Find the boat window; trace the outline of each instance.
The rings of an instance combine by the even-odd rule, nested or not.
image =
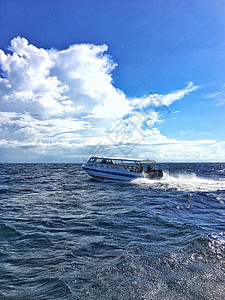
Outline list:
[[[92,157],[91,157],[89,161],[91,162],[95,162],[96,160],[96,158]]]
[[[104,159],[100,158],[96,158],[96,160],[95,161],[99,163],[102,163],[102,160]]]
[[[122,164],[123,168],[130,172],[137,172],[137,173],[141,172],[140,168],[138,166],[130,165],[132,164],[128,165],[123,164],[123,166]]]

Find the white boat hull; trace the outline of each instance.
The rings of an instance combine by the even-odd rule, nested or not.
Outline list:
[[[137,178],[144,178],[144,176],[142,173],[134,172],[130,172],[119,165],[115,166],[116,165],[108,165],[94,164],[86,163],[83,167],[83,168],[88,174],[90,176],[96,179],[103,180],[105,179],[108,180],[131,181]]]

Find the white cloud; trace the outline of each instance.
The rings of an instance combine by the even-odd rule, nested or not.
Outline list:
[[[223,153],[224,144],[217,144],[213,149],[214,141],[209,140],[195,141],[178,141],[164,136],[157,127],[170,112],[168,106],[199,88],[191,83],[185,88],[166,95],[157,94],[137,99],[128,99],[124,93],[113,86],[111,74],[116,65],[106,53],[107,45],[98,46],[89,44],[73,45],[65,50],[47,49],[41,49],[29,44],[25,38],[18,37],[12,40],[10,48],[11,53],[6,54],[0,49],[0,64],[3,76],[0,80],[0,146],[4,159],[11,161],[13,156],[19,161],[23,155],[29,160],[42,160],[43,156],[63,161],[65,157],[73,159],[78,155],[86,155],[93,150],[93,146],[99,146],[104,145],[109,152],[111,148],[116,154],[121,155],[121,149],[125,149],[124,154],[128,153],[128,145],[131,145],[132,155],[142,156],[147,153],[162,159],[173,159],[174,151],[179,154],[180,159],[188,156],[187,149],[193,152],[197,149],[200,153],[204,153],[205,145],[212,145],[209,151]]]
[[[139,107],[146,107],[150,105],[157,107],[160,106],[168,106],[172,104],[174,102],[181,99],[185,96],[199,88],[199,86],[195,86],[191,81],[186,88],[176,91],[173,92],[169,94],[165,95],[156,94],[152,94],[146,97],[133,100],[133,105]]]
[[[58,145],[74,148],[81,144],[81,136],[79,133],[80,130],[86,130],[89,128],[89,124],[84,121],[69,117],[65,119],[53,118],[46,120],[39,120],[33,117],[27,113],[23,114],[19,113],[10,113],[0,112],[1,138],[1,146],[8,147],[21,147],[25,146],[46,148],[47,147]]]
[[[223,83],[220,87],[220,91],[212,92],[214,93],[209,93],[204,96],[205,99],[208,99],[213,100],[217,107],[218,106],[223,106],[225,103],[225,86]]]
[[[73,45],[69,49],[61,51],[40,49],[28,43],[26,39],[18,37],[12,40],[10,49],[13,53],[7,55],[0,49],[0,62],[5,78],[0,80],[1,95],[4,100],[1,104],[1,109],[7,111],[15,110],[17,112],[29,111],[30,113],[42,116],[66,114],[64,113],[80,114],[81,110],[85,114],[97,114],[106,118],[120,117],[129,110],[129,102],[126,98],[123,92],[116,89],[112,86],[111,72],[115,66],[110,57],[103,53],[107,50],[107,46],[83,45]]]

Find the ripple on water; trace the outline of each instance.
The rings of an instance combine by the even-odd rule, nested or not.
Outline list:
[[[14,300],[31,299],[122,299],[225,299],[224,287],[225,269],[224,215],[225,187],[223,171],[225,164],[162,164],[165,175],[163,179],[150,181],[145,179],[136,180],[130,183],[104,183],[91,181],[78,164],[11,164],[1,165],[0,188],[0,299]]]

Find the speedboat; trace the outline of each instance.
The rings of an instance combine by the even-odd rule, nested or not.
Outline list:
[[[163,170],[157,169],[156,162],[152,160],[121,158],[108,157],[92,156],[82,167],[88,174],[90,176],[98,180],[111,180],[130,181],[138,178],[159,179],[163,177]]]

